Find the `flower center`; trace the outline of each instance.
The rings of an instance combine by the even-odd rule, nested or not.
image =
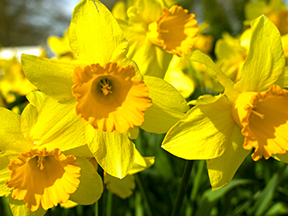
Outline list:
[[[78,178],[80,177],[80,167],[74,164],[77,159],[73,156],[66,156],[61,153],[59,149],[55,149],[50,151],[45,148],[40,151],[39,149],[33,149],[28,152],[19,155],[16,160],[12,160],[8,167],[11,170],[10,179],[4,183],[9,187],[13,189],[12,198],[25,201],[28,209],[35,212],[41,205],[44,210],[51,208],[59,203],[66,203],[70,196],[70,194],[75,192],[80,182]]]
[[[99,87],[105,97],[110,93],[112,94],[112,90],[111,92],[112,87],[109,80],[105,78],[106,79],[101,79],[101,81],[99,83]]]
[[[36,156],[37,159],[38,157],[37,164],[37,168],[38,166],[40,170],[43,170],[44,168],[44,164],[43,164],[46,160],[45,161],[45,156]]]
[[[245,137],[243,148],[247,150],[256,149],[252,155],[252,159],[256,161],[263,157],[267,159],[273,155],[280,154],[285,154],[288,149],[288,141],[287,137],[288,123],[288,91],[283,89],[276,85],[272,85],[265,93],[249,92],[245,92],[240,94],[232,107],[232,115],[235,121],[242,129],[242,133]]]
[[[175,54],[182,57],[182,54],[189,54],[196,41],[196,35],[199,29],[197,25],[197,22],[194,14],[188,14],[188,10],[186,10],[179,6],[174,5],[168,10],[167,8],[163,8],[163,14],[159,17],[157,21],[152,23],[148,27],[147,36],[151,42],[156,45],[160,46],[169,53]]]
[[[74,71],[73,80],[74,84],[72,90],[74,96],[77,103],[76,108],[76,113],[80,116],[97,130],[101,130],[107,132],[112,132],[115,130],[120,133],[124,133],[134,126],[140,126],[144,120],[144,113],[152,104],[147,87],[143,81],[139,78],[135,77],[135,70],[131,65],[124,68],[116,63],[111,62],[104,65],[103,67],[98,64],[94,64],[81,68],[77,67]]]

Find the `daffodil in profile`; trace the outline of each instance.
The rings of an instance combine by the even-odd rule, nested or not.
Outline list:
[[[207,164],[210,181],[213,189],[218,189],[228,184],[233,177],[236,171],[250,151],[254,151],[251,156],[254,161],[258,161],[262,157],[266,159],[273,157],[287,163],[288,138],[287,134],[288,124],[288,91],[284,88],[288,87],[287,72],[285,69],[285,60],[279,31],[271,21],[263,15],[252,22],[252,34],[249,52],[241,71],[241,79],[235,83],[224,74],[213,62],[209,57],[198,51],[193,52],[190,56],[190,60],[200,62],[205,64],[211,76],[215,77],[222,84],[225,89],[224,93],[215,97],[207,95],[201,97],[193,108],[187,112],[185,116],[167,133],[162,145],[164,149],[177,156],[189,160],[199,160],[203,159],[207,160]]]
[[[69,104],[69,109],[74,110],[74,114],[69,117],[75,120],[74,128],[85,126],[85,135],[87,143],[97,162],[108,174],[120,178],[124,178],[133,165],[135,144],[129,139],[136,139],[139,127],[149,132],[158,133],[165,133],[175,123],[179,120],[188,109],[185,99],[170,85],[162,79],[148,76],[142,76],[135,62],[127,58],[128,44],[118,24],[108,9],[100,1],[83,0],[74,9],[69,30],[69,39],[72,50],[78,55],[78,60],[68,61],[53,59],[46,59],[28,55],[22,55],[23,70],[29,80],[43,92],[56,100],[55,106],[65,103]]]
[[[137,62],[141,72],[145,74],[163,78],[166,70],[173,54],[180,56],[187,54],[189,54],[196,41],[196,37],[198,30],[197,22],[194,14],[189,14],[187,10],[177,5],[171,5],[176,2],[157,0],[151,0],[147,1],[143,0],[134,0],[136,1],[129,2],[125,5],[121,2],[115,5],[114,9],[112,11],[116,18],[117,18],[122,29],[129,42],[130,48],[127,56]],[[125,10],[127,10],[127,16],[123,16]]]
[[[0,127],[0,146],[1,150],[0,157],[0,180],[1,196],[8,196],[11,209],[14,215],[19,215],[21,211],[23,214],[28,215],[33,212],[37,215],[44,215],[48,209],[71,200],[80,204],[87,205],[92,204],[98,200],[102,194],[103,188],[102,182],[100,177],[95,171],[92,165],[85,159],[86,155],[89,151],[84,138],[84,129],[71,127],[75,119],[66,120],[75,111],[68,108],[67,103],[62,103],[57,112],[50,112],[51,102],[54,99],[46,97],[43,93],[29,93],[28,98],[30,102],[25,108],[21,116],[10,111],[4,108],[0,108],[0,114],[2,123]]]

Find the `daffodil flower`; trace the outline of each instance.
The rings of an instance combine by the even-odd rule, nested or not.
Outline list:
[[[213,62],[209,57],[198,51],[193,52],[189,58],[193,61],[197,61],[205,64],[210,75],[218,79],[225,89],[224,93],[215,97],[209,96],[205,96],[201,97],[197,105],[187,112],[185,116],[167,133],[162,146],[164,149],[177,156],[189,160],[197,160],[206,159],[210,181],[214,190],[222,187],[228,184],[233,177],[236,171],[250,151],[253,149],[252,160],[257,161],[263,157],[266,159],[273,157],[284,162],[288,163],[288,156],[286,153],[288,149],[288,138],[287,134],[288,124],[288,91],[285,89],[288,85],[287,72],[284,68],[285,64],[285,59],[281,43],[280,35],[278,30],[271,21],[263,15],[252,22],[252,35],[249,53],[241,70],[242,77],[236,84],[225,75]]]
[[[188,14],[188,10],[184,9],[180,6],[175,5],[171,5],[171,2],[150,0],[136,0],[129,7],[127,10],[127,19],[118,20],[122,29],[129,42],[130,49],[127,56],[137,62],[141,72],[144,74],[163,78],[173,54],[180,56],[187,54],[189,54],[196,41],[196,35],[198,31],[197,21],[194,14]],[[120,18],[123,17],[123,4],[119,3],[113,11],[116,17]]]
[[[4,108],[0,108],[1,123],[0,130],[0,147],[1,151],[0,156],[0,196],[8,196],[10,205],[13,215],[29,215],[31,211],[38,215],[44,215],[46,210],[61,203],[66,203],[69,199],[80,204],[87,205],[92,204],[98,200],[102,194],[103,188],[102,180],[93,167],[85,158],[91,155],[84,140],[84,128],[75,128],[72,126],[75,119],[68,118],[74,110],[69,109],[69,105],[64,102],[59,108],[58,112],[51,112],[50,108],[57,108],[53,106],[53,98],[48,98],[43,93],[38,92],[31,93],[27,96],[30,102],[25,108],[21,116],[10,111]]]
[[[56,100],[55,105],[50,110],[54,112],[53,108],[64,103],[69,104],[69,109],[75,110],[74,114],[69,117],[75,119],[74,128],[86,126],[86,141],[98,164],[110,175],[121,178],[127,175],[134,159],[135,146],[131,140],[137,138],[138,126],[149,132],[156,133],[166,133],[171,126],[179,120],[188,109],[186,101],[176,89],[160,78],[145,76],[141,75],[136,64],[125,56],[128,44],[117,22],[107,8],[98,1],[87,0],[79,3],[74,10],[69,31],[70,42],[72,49],[80,58],[75,61],[68,61],[53,59],[46,59],[28,55],[22,55],[23,70],[30,81],[43,92]]]

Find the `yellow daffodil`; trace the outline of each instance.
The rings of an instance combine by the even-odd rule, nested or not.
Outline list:
[[[46,210],[61,203],[66,203],[69,199],[80,204],[87,205],[94,203],[100,198],[103,188],[102,182],[100,177],[95,171],[92,165],[85,158],[91,155],[86,145],[84,137],[84,127],[75,129],[73,126],[73,119],[68,120],[70,115],[75,111],[68,108],[68,104],[64,102],[58,107],[53,107],[53,99],[46,97],[43,93],[37,92],[28,94],[28,99],[31,103],[26,106],[21,116],[10,111],[4,108],[0,108],[1,123],[0,130],[0,147],[1,151],[0,156],[0,196],[8,196],[11,209],[14,215],[30,215],[32,211],[37,215],[44,215]],[[50,112],[51,105],[55,112]]]
[[[159,78],[141,75],[136,64],[125,56],[128,44],[117,22],[107,8],[98,1],[86,0],[79,3],[74,10],[69,31],[69,38],[72,49],[80,58],[75,61],[68,61],[53,59],[46,59],[28,55],[22,55],[23,70],[30,81],[43,92],[56,100],[55,107],[64,103],[68,104],[76,112],[68,118],[75,118],[75,128],[86,126],[86,138],[89,148],[100,166],[110,175],[121,178],[125,177],[132,166],[134,158],[135,146],[131,140],[137,138],[138,126],[149,132],[158,133],[166,133],[171,126],[179,120],[188,109],[185,99],[171,85]]]
[[[117,4],[113,10],[115,16],[119,18],[119,23],[124,32],[129,42],[130,47],[127,56],[137,62],[141,72],[145,74],[163,78],[173,53],[179,56],[190,53],[191,49],[194,45],[196,41],[196,35],[198,31],[197,21],[194,14],[188,14],[188,10],[176,5],[171,5],[172,1],[168,2],[155,0],[135,0],[126,7],[121,3]],[[128,17],[125,18],[123,10],[128,7],[127,12]]]
[[[163,148],[176,156],[190,160],[206,159],[207,163],[210,181],[213,189],[218,189],[228,184],[233,177],[236,171],[250,151],[254,148],[252,159],[256,161],[263,157],[267,159],[272,156],[287,163],[288,138],[287,134],[288,124],[288,91],[283,88],[288,88],[287,70],[284,69],[285,63],[285,59],[281,43],[280,35],[278,30],[270,20],[263,15],[252,22],[252,34],[249,52],[241,71],[241,78],[236,84],[225,75],[213,62],[209,57],[198,51],[193,52],[190,56],[190,60],[200,62],[205,64],[210,75],[218,79],[225,89],[224,93],[215,97],[209,96],[203,96],[199,101],[167,134],[163,142]]]

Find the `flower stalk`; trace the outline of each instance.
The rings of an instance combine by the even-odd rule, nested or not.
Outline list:
[[[187,160],[186,163],[183,173],[182,179],[181,182],[177,195],[176,199],[172,212],[171,216],[176,216],[180,214],[180,212],[187,187],[190,176],[193,166],[194,161],[192,160]]]

